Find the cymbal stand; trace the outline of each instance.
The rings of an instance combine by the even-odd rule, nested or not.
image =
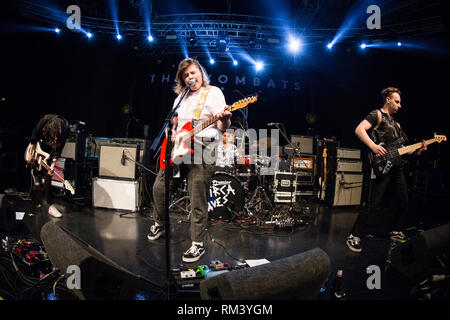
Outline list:
[[[175,200],[169,205],[169,209],[173,209],[174,207],[175,206],[180,209],[185,213],[188,214],[188,219],[190,216],[190,210],[191,212],[190,204],[190,200],[188,195],[187,186],[187,182],[183,181],[181,190],[175,194],[174,198],[177,198],[177,195],[182,197],[178,198],[180,199]]]
[[[248,205],[245,206],[247,212],[249,216],[254,216],[254,214],[251,210],[255,209],[260,212],[264,212],[264,207],[268,205],[270,206],[273,211],[273,207],[274,208],[265,188],[260,174],[260,170],[258,166],[257,171],[257,175],[258,179],[257,186],[250,200]]]

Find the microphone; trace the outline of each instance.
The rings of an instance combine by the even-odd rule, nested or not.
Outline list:
[[[282,124],[280,123],[276,123],[270,122],[272,123],[267,123],[267,126],[276,126]]]
[[[197,80],[193,79],[189,81],[188,80],[188,85],[191,86],[197,82],[195,81]]]
[[[124,167],[125,165],[125,161],[126,157],[125,154],[125,150],[124,148],[121,159],[121,163]]]

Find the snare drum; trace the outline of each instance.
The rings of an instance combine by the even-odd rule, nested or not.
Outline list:
[[[213,176],[210,186],[208,201],[208,209],[209,217],[216,220],[220,219],[225,220],[230,220],[232,216],[231,210],[234,212],[239,212],[244,209],[245,198],[244,189],[239,180],[228,174],[222,173],[218,173]]]

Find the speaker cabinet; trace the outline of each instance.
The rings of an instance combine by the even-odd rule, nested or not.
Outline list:
[[[139,146],[130,144],[111,144],[107,145],[102,145],[100,150],[99,169],[99,177],[104,178],[111,178],[135,180],[136,178],[136,166],[135,162],[139,160]]]
[[[311,136],[291,135],[291,141],[292,145],[296,148],[300,148],[301,155],[302,154],[314,154],[313,141],[313,137]]]
[[[61,158],[68,158],[78,162],[82,162],[85,158],[86,146],[86,137],[84,133],[77,133],[71,135],[66,141],[61,154]]]
[[[317,299],[320,290],[330,272],[330,260],[327,254],[321,248],[317,248],[285,258],[274,261],[270,263],[249,268],[230,271],[202,281],[200,283],[200,295],[202,300],[258,300],[269,299],[273,300],[286,299],[290,300],[295,299]]]
[[[333,175],[331,175],[331,179],[328,180],[326,188],[325,199],[330,205],[335,206],[348,206],[359,205],[361,204],[361,200],[363,181],[363,173],[350,173],[338,172]]]
[[[140,185],[139,181],[117,180],[113,179],[93,178],[92,191],[93,206],[97,207],[121,210],[138,211],[140,207]]]
[[[83,300],[104,300],[109,299],[132,300],[134,299],[138,290],[140,278],[115,263],[86,243],[82,241],[55,223],[51,221],[42,226],[40,235],[46,251],[53,265],[65,273],[68,267],[72,265],[78,266],[80,270],[81,289],[73,289],[76,295]]]

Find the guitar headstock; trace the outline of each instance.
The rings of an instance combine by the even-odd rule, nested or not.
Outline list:
[[[73,196],[75,193],[75,191],[71,184],[66,180],[65,179],[64,184],[65,188],[70,191]]]
[[[248,104],[256,102],[258,97],[259,96],[255,95],[240,100],[236,102],[231,105],[231,111],[234,111],[240,109],[245,108]]]
[[[438,143],[441,143],[443,141],[447,141],[447,139],[445,135],[436,135],[435,133],[434,138]]]

